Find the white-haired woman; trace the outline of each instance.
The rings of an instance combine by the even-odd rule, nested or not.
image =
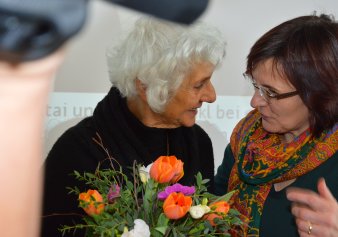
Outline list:
[[[108,94],[96,107],[93,116],[86,118],[78,124],[65,132],[54,145],[47,158],[45,166],[44,215],[42,229],[42,236],[61,236],[57,229],[62,225],[72,225],[80,217],[75,213],[82,213],[75,195],[69,195],[66,187],[79,187],[84,190],[83,184],[78,182],[69,174],[76,170],[80,172],[94,172],[100,162],[102,168],[109,168],[111,164],[107,161],[107,152],[124,168],[132,166],[135,159],[139,164],[148,165],[161,155],[174,155],[183,161],[185,174],[180,183],[188,185],[193,184],[195,175],[200,171],[204,177],[211,180],[209,189],[213,190],[214,161],[211,140],[202,128],[195,124],[197,111],[202,106],[203,102],[211,103],[215,101],[216,97],[214,88],[211,82],[211,77],[215,69],[221,62],[225,54],[225,44],[219,31],[209,26],[199,23],[188,27],[146,18],[137,21],[134,28],[125,39],[108,53],[108,64],[112,86]],[[93,141],[93,137],[100,140],[102,147]],[[49,216],[54,213],[61,214]]]

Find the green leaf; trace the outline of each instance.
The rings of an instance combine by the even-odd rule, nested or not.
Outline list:
[[[195,227],[188,232],[189,235],[201,233],[200,232],[205,228],[203,224],[199,224],[199,225]]]
[[[220,201],[224,201],[228,202],[233,195],[237,190],[232,190],[234,191],[231,191],[222,196],[221,196],[214,201],[216,202]]]
[[[160,226],[153,229],[157,230],[159,232],[163,235],[165,234],[168,227],[169,226]]]
[[[166,226],[167,228],[169,220],[165,215],[164,213],[161,213],[157,222],[157,226]]]
[[[200,172],[198,172],[196,176],[196,183],[198,187],[200,187],[202,182],[202,176]]]

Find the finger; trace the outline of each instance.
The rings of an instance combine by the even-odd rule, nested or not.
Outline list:
[[[291,208],[291,212],[296,219],[304,220],[305,221],[309,221],[314,224],[319,225],[322,227],[329,227],[331,222],[332,223],[336,223],[337,218],[335,214],[331,212],[321,212],[315,211],[310,208],[306,205],[299,203],[293,202]],[[335,209],[331,207],[331,211]]]
[[[291,208],[291,213],[297,218],[304,220],[312,221],[312,222],[316,220],[312,219],[318,215],[318,214],[306,205],[302,204],[303,203],[299,203],[293,202]]]
[[[288,188],[286,193],[287,197],[287,199],[293,202],[302,203],[300,204],[306,205],[314,210],[317,210],[324,207],[322,206],[325,205],[325,199],[322,199],[320,195],[310,190],[292,187],[291,187],[289,188]]]
[[[286,189],[286,193],[287,197],[290,201],[294,201],[301,202],[304,196],[313,194],[317,194],[317,193],[311,190],[302,188],[293,187],[289,187]]]
[[[336,200],[327,186],[324,178],[320,178],[317,185],[318,191],[320,196],[321,196],[328,200],[335,201],[336,203]]]
[[[310,236],[315,236],[318,230],[318,229],[315,228],[318,227],[311,223],[311,222],[299,219],[296,219],[296,223],[300,236],[307,236],[312,235]]]

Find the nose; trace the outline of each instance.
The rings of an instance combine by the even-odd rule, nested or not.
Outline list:
[[[267,102],[265,100],[260,94],[259,90],[255,90],[254,94],[251,99],[250,103],[251,107],[255,108],[259,108],[258,107],[267,105]]]
[[[216,98],[216,95],[214,87],[210,81],[209,82],[206,86],[204,91],[203,92],[203,96],[202,94],[201,101],[204,102],[211,103],[215,102]]]

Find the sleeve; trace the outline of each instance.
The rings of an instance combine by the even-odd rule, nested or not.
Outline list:
[[[78,199],[76,194],[69,194],[69,189],[66,188],[69,187],[73,188],[76,186],[81,190],[85,190],[86,186],[71,175],[75,169],[81,173],[85,171],[89,172],[97,166],[97,163],[91,154],[89,147],[90,147],[90,139],[87,139],[79,134],[79,129],[71,128],[61,136],[52,148],[44,164],[44,172],[43,209],[43,213],[41,235],[43,237],[52,237],[62,236],[61,232],[58,229],[63,225],[67,225],[71,226],[81,222],[81,215],[85,213],[78,206]],[[64,236],[84,236],[84,234],[77,231],[75,235],[71,232],[65,234]]]
[[[223,160],[221,164],[217,169],[217,172],[214,179],[215,192],[213,192],[217,195],[223,195],[227,192],[228,182],[231,170],[232,169],[235,162],[234,161],[234,157],[231,149],[230,144],[228,144],[225,150]]]

